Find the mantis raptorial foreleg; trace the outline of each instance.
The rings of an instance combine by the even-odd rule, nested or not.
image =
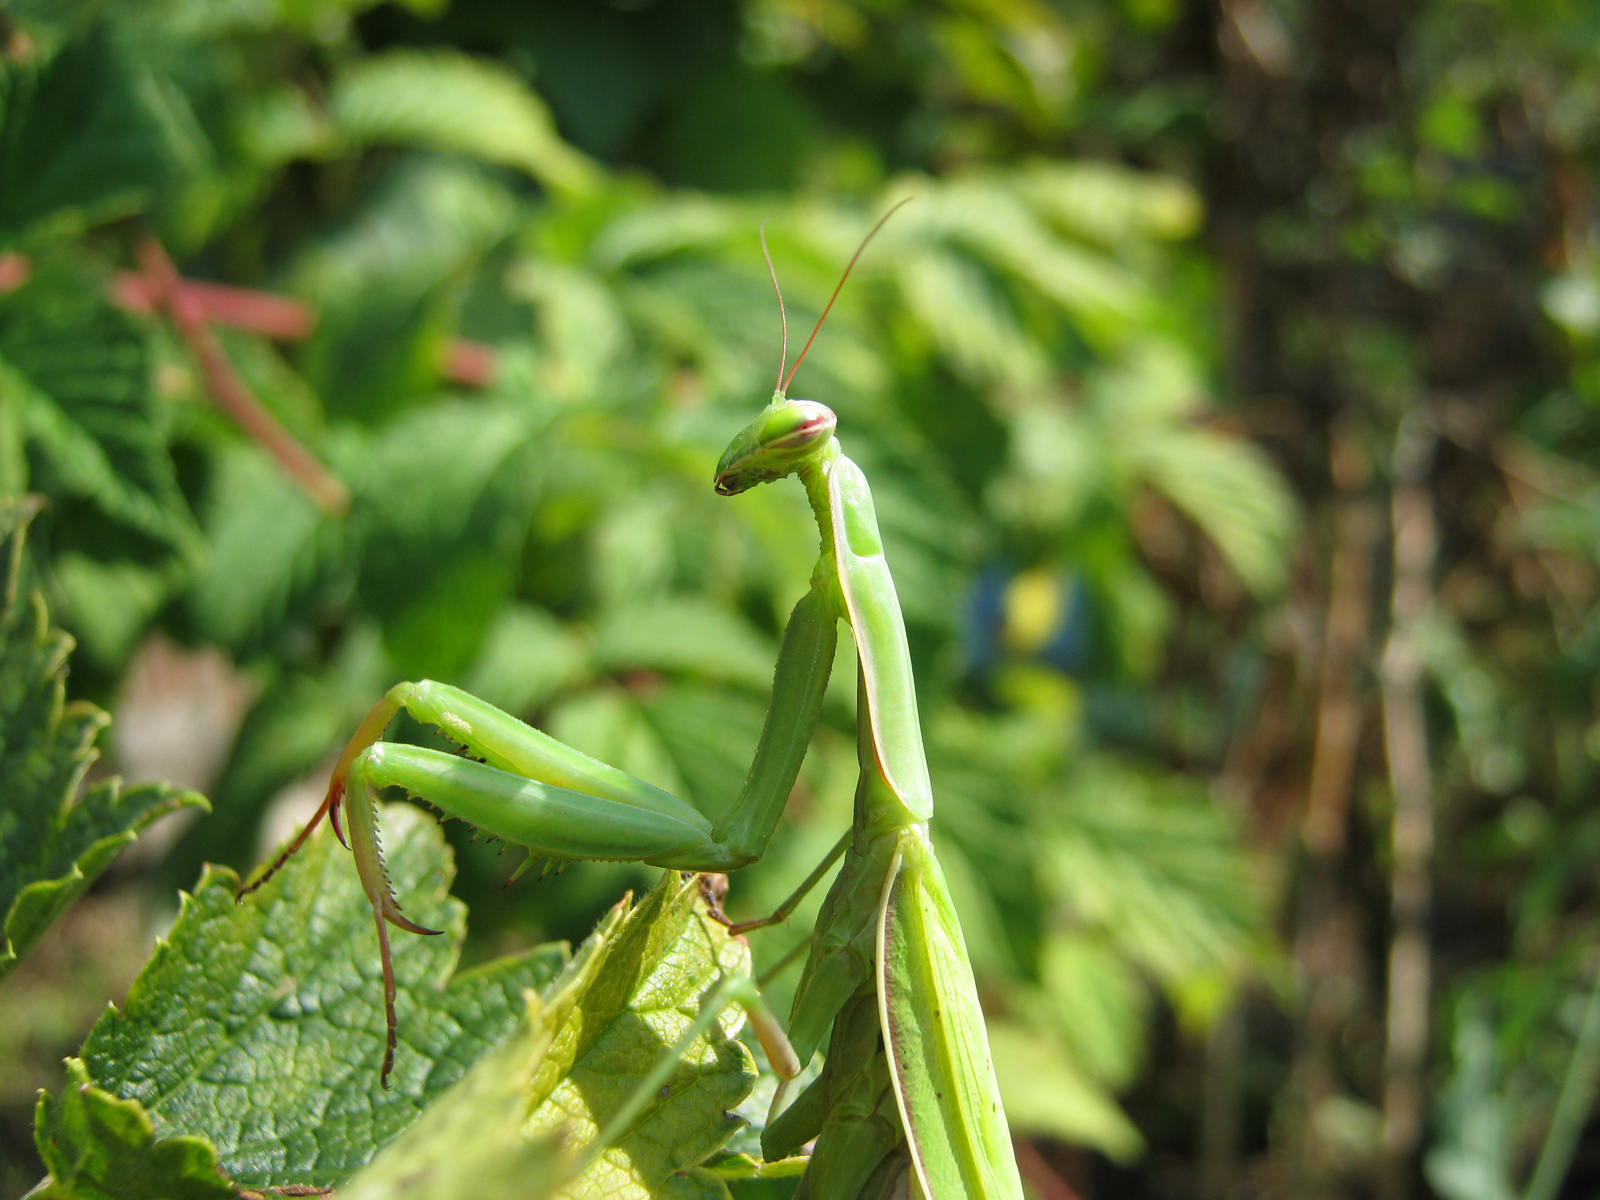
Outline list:
[[[834,438],[836,417],[820,403],[787,399],[787,385],[811,344],[809,340],[764,411],[733,440],[717,466],[714,490],[727,497],[792,474],[801,478],[816,519],[822,549],[811,587],[786,626],[762,737],[741,794],[714,824],[678,798],[574,750],[459,690],[431,682],[398,685],[369,714],[339,761],[318,819],[345,806],[355,858],[378,925],[389,997],[390,1043],[383,1074],[392,1066],[395,1022],[386,923],[425,933],[400,915],[384,872],[371,800],[375,789],[397,785],[483,830],[551,858],[628,859],[681,870],[724,873],[764,854],[816,726],[841,620],[850,627],[857,653],[859,779],[852,828],[831,856],[771,918],[732,927],[748,930],[785,918],[838,857],[843,859],[820,913],[784,1040],[765,1017],[755,1023],[789,1076],[827,1039],[830,1051],[821,1076],[767,1130],[762,1143],[769,1158],[819,1138],[799,1195],[844,1200],[907,1188],[928,1200],[1021,1200],[1021,1190],[961,931],[927,832],[933,806],[907,640],[867,481]],[[377,740],[401,708],[460,742],[476,760]]]
[[[773,833],[816,726],[837,642],[837,622],[820,593],[813,589],[795,606],[781,644],[773,694],[756,755],[739,797],[715,826],[692,806],[662,790],[573,749],[462,690],[430,681],[397,684],[369,712],[336,764],[323,805],[292,844],[241,895],[260,887],[300,845],[326,813],[337,824],[341,804],[349,818],[351,847],[375,917],[383,966],[388,1020],[387,1049],[381,1076],[386,1085],[396,1045],[395,990],[387,923],[415,933],[433,933],[405,919],[390,888],[376,831],[372,793],[385,787],[400,786],[448,814],[536,854],[558,859],[624,860],[694,871],[726,871],[759,859]],[[482,762],[430,749],[378,741],[401,710],[449,735]]]

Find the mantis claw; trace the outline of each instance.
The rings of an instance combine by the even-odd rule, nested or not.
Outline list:
[[[333,831],[343,847],[348,851],[351,847],[343,829],[340,814],[340,806],[336,801],[329,809],[329,818]]]
[[[424,927],[412,921],[403,914],[392,900],[383,906],[383,915],[386,920],[398,927],[412,933],[432,936],[441,935],[443,931]]]

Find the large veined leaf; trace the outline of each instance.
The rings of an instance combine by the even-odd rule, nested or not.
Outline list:
[[[68,1085],[58,1098],[42,1092],[36,1110],[36,1144],[49,1173],[44,1186],[29,1194],[50,1200],[233,1200],[239,1195],[218,1167],[216,1152],[203,1138],[185,1136],[158,1138],[148,1114],[137,1101],[121,1100],[92,1084],[82,1060],[68,1059]]]
[[[435,1200],[458,1196],[544,1196],[558,1182],[562,1197],[725,1199],[728,1194],[719,1174],[701,1166],[744,1122],[730,1113],[747,1097],[755,1078],[750,1053],[734,1037],[744,1018],[735,1006],[722,1011],[706,1034],[694,1040],[643,1109],[597,1157],[584,1153],[599,1131],[678,1044],[721,977],[749,972],[749,949],[706,915],[698,880],[670,873],[635,907],[625,899],[611,911],[553,986],[531,1004],[521,1033],[481,1064],[342,1193],[350,1199],[397,1195]],[[552,1146],[559,1140],[565,1161],[554,1161]]]
[[[98,297],[101,280],[98,274],[59,262],[46,262],[25,286],[0,299],[0,402],[12,410],[34,454],[35,476],[30,485],[56,499],[82,498],[115,523],[182,551],[194,551],[199,536],[178,487],[167,447],[166,424],[154,395],[146,337],[129,318]]]
[[[205,1137],[236,1185],[340,1184],[515,1027],[525,990],[549,983],[565,960],[561,946],[546,946],[451,977],[465,925],[465,908],[446,894],[454,870],[435,823],[410,806],[388,806],[382,813],[385,853],[397,892],[414,918],[446,932],[439,939],[396,933],[393,940],[400,1039],[390,1091],[378,1083],[385,1035],[381,973],[371,911],[350,857],[326,831],[313,839],[259,892],[237,903],[238,876],[209,867],[122,1006],[103,1015],[83,1047],[82,1060],[94,1085],[121,1099],[139,1100],[159,1137]]]
[[[64,701],[65,663],[72,644],[70,637],[49,627],[42,599],[22,585],[22,538],[35,505],[15,499],[0,501],[0,674],[0,920],[0,979],[4,978],[53,921],[146,825],[161,815],[187,806],[208,807],[202,796],[160,784],[126,787],[114,777],[78,794],[83,777],[98,756],[94,741],[110,718],[92,705]]]
[[[105,27],[74,41],[42,65],[24,64],[8,54],[0,71],[0,245],[53,218],[86,223],[137,210],[149,201],[152,191],[165,181],[172,166],[165,135],[146,105],[149,84],[124,59]]]
[[[551,1052],[535,1076],[529,1131],[536,1134],[565,1128],[571,1145],[585,1146],[693,1021],[707,992],[725,975],[749,974],[749,947],[705,914],[698,880],[669,872],[638,906],[619,921],[591,984],[562,1004]],[[751,1090],[756,1074],[749,1052],[734,1037],[743,1021],[741,1010],[729,1008],[710,1032],[683,1054],[679,1068],[642,1115],[565,1194],[576,1197],[640,1198],[659,1195],[670,1179],[672,1196],[725,1196],[721,1179],[697,1167],[744,1124],[732,1112]]]

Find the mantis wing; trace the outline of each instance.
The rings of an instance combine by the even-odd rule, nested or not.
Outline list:
[[[944,878],[924,833],[913,827],[903,832],[885,889],[880,916],[877,963],[882,1026],[891,1075],[914,1169],[927,1200],[1022,1200],[1021,1186],[966,949]]]

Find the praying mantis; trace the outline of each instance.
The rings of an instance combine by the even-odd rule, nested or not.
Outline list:
[[[387,879],[377,828],[375,793],[400,786],[448,815],[551,860],[629,860],[686,872],[727,873],[761,859],[776,828],[816,727],[843,620],[856,642],[858,774],[852,827],[791,899],[773,917],[730,927],[739,933],[782,919],[838,859],[843,861],[820,911],[785,1035],[770,1018],[754,1022],[776,1071],[789,1079],[827,1042],[823,1071],[762,1132],[763,1155],[773,1161],[816,1143],[796,1197],[830,1200],[909,1194],[932,1200],[1021,1200],[1021,1187],[961,927],[928,833],[933,804],[906,634],[866,478],[839,446],[834,412],[818,402],[788,399],[788,386],[854,266],[893,209],[863,238],[800,355],[788,370],[786,314],[777,383],[770,403],[730,444],[715,469],[714,490],[729,497],[794,474],[803,484],[820,533],[820,555],[807,592],[795,606],[783,635],[763,731],[739,796],[714,824],[687,802],[565,745],[456,687],[430,681],[398,683],[369,711],[338,760],[320,810],[250,890],[264,882],[326,816],[352,853],[374,913],[383,965],[387,1024],[384,1085],[393,1066],[397,1029],[388,924],[419,934],[434,933],[403,916]],[[401,709],[460,743],[472,758],[380,739]]]

